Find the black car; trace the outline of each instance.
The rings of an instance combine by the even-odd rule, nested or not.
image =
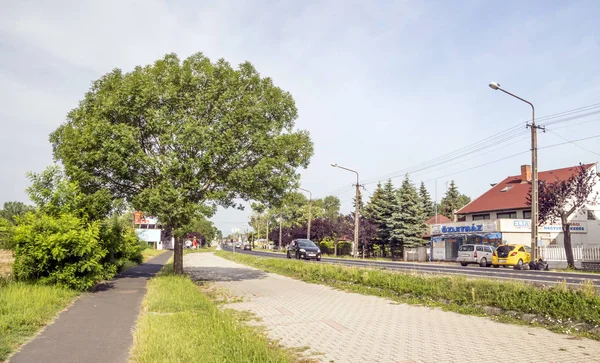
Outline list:
[[[297,259],[314,259],[320,262],[321,258],[321,252],[319,248],[312,241],[308,239],[297,239],[292,241],[288,247],[287,252],[287,258],[291,259],[293,255]]]

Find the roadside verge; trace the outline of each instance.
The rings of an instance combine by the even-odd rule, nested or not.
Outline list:
[[[130,356],[131,362],[296,362],[297,360],[293,353],[268,340],[257,328],[246,325],[248,317],[231,310],[221,310],[218,305],[202,286],[196,285],[187,275],[181,276],[172,275],[172,262],[167,264],[159,274],[148,282],[148,290],[144,299],[134,335],[134,344]]]

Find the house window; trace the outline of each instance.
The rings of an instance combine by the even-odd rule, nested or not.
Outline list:
[[[587,220],[597,220],[597,218],[595,214],[595,211],[591,210],[587,210]]]
[[[528,211],[523,211],[523,218],[526,219],[531,219],[531,212],[530,210]]]
[[[517,213],[516,211],[513,211],[509,212],[497,213],[497,219],[516,219],[517,217]]]
[[[472,217],[474,221],[477,220],[489,220],[490,218],[490,214],[480,214],[478,215],[473,215],[473,217]]]

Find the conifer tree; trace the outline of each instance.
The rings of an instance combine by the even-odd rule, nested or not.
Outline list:
[[[371,199],[365,209],[365,216],[371,220],[375,226],[376,230],[373,237],[373,241],[380,246],[385,258],[386,255],[386,249],[389,249],[389,245],[391,238],[392,224],[392,215],[395,209],[396,203],[396,194],[391,180],[388,180],[384,185],[378,184],[378,185]]]
[[[457,211],[463,207],[471,201],[469,197],[460,193],[453,179],[450,184],[450,187],[444,197],[441,201],[441,214],[442,214],[451,219],[453,218],[453,211]]]
[[[408,248],[420,246],[423,242],[422,238],[425,233],[425,226],[422,213],[419,196],[417,190],[410,180],[407,174],[401,186],[397,193],[397,203],[396,210],[392,217],[392,238],[393,254],[404,248]]]
[[[428,191],[425,186],[423,182],[421,182],[419,193],[419,196],[421,204],[421,208],[423,212],[423,216],[425,221],[435,215],[434,205],[432,201]]]

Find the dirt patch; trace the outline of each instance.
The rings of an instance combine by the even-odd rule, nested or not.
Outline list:
[[[0,276],[4,276],[9,275],[12,271],[12,266],[14,261],[14,257],[13,256],[12,251],[4,250],[0,250]]]

